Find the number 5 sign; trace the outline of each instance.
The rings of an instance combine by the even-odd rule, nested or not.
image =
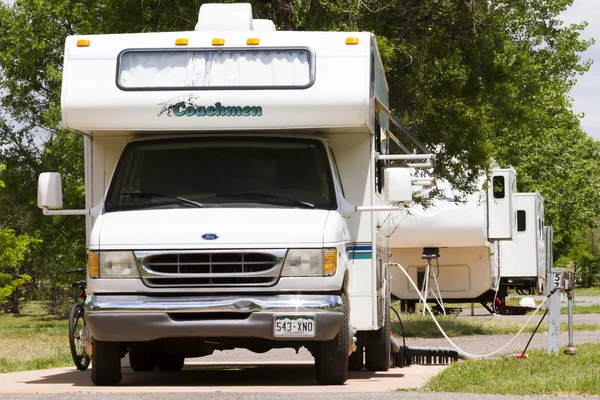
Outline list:
[[[551,270],[552,278],[552,288],[554,288],[560,286],[560,285],[564,271],[562,268],[554,268]]]

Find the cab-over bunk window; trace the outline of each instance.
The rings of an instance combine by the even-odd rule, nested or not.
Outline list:
[[[124,51],[118,56],[117,77],[117,86],[123,90],[194,90],[226,88],[231,89],[300,89],[310,87],[314,81],[314,56],[310,50],[303,48],[275,49],[263,48],[258,50],[238,49],[192,49],[188,50],[158,49],[133,49]]]

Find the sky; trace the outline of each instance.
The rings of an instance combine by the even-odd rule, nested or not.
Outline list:
[[[574,87],[569,94],[573,99],[573,110],[577,113],[585,113],[581,123],[582,129],[596,140],[600,140],[600,8],[599,6],[600,0],[574,0],[573,4],[561,17],[566,24],[579,23],[584,21],[588,22],[588,27],[582,32],[581,39],[587,39],[594,38],[597,42],[589,47],[587,51],[581,54],[582,60],[589,59],[593,60],[594,62],[587,73],[577,78],[578,82]]]

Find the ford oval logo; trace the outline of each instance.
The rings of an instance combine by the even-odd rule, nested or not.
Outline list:
[[[207,233],[200,236],[205,240],[214,240],[219,238],[219,235],[217,234],[211,233]]]

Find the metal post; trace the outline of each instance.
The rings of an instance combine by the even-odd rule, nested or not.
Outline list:
[[[547,301],[546,306],[548,310],[548,328],[547,351],[547,355],[558,355],[559,344],[560,322],[561,293],[557,290]],[[563,269],[553,269],[553,228],[550,226],[544,228],[545,240],[546,294],[548,294],[556,287],[561,285]]]
[[[558,355],[559,343],[560,324],[561,292],[557,290],[547,301],[546,305],[549,311],[548,314],[548,334],[547,355]],[[562,281],[563,269],[557,268],[552,268],[547,283],[547,289],[548,293],[556,287],[560,286]]]
[[[471,316],[474,316],[474,304],[472,301],[471,306]]]
[[[564,284],[568,297],[568,314],[569,336],[569,343],[567,349],[564,350],[564,354],[571,355],[575,355],[579,353],[573,342],[573,314],[574,290],[574,274],[568,270],[564,275]]]

